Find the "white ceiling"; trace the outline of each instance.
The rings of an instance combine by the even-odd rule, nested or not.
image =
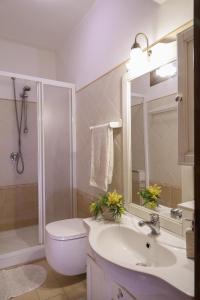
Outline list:
[[[0,37],[2,37],[26,44],[49,49],[54,50],[58,49],[62,44],[65,37],[80,21],[88,11],[94,2],[94,0],[0,0]]]

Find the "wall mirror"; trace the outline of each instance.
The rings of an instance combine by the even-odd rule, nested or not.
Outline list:
[[[193,38],[191,24],[186,27],[180,28],[161,40],[152,47],[152,54],[151,58],[140,63],[139,67],[135,66],[131,71],[124,75],[123,82],[123,139],[124,193],[126,201],[126,207],[128,211],[144,218],[148,217],[149,213],[155,212],[160,214],[161,222],[161,226],[169,229],[177,233],[182,234],[182,211],[181,204],[186,201],[193,200],[193,171],[192,150],[187,150],[183,151],[183,138],[193,142],[193,129],[191,129],[194,119],[192,115],[192,85],[187,84],[188,90],[180,91],[180,86],[183,85],[183,78],[189,78],[188,81],[192,81],[192,72]],[[138,193],[153,185],[157,185],[161,188],[161,192],[157,207],[151,207],[151,203],[147,203]],[[179,68],[185,54],[190,61],[185,69]],[[186,115],[188,111],[191,120],[187,128],[183,128],[182,123],[186,124]],[[193,145],[189,145],[187,149],[193,149]],[[183,52],[183,40],[186,47]],[[186,68],[190,75],[186,76]],[[191,73],[188,66],[191,66]]]

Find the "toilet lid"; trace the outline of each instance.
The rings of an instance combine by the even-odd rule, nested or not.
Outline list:
[[[87,235],[87,232],[82,219],[76,218],[72,218],[74,219],[69,219],[61,220],[47,224],[46,227],[46,231],[50,236],[52,239],[61,240],[66,240],[75,239],[79,238],[84,237]]]

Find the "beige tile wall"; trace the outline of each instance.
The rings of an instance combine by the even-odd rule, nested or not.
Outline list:
[[[122,97],[121,82],[122,77],[126,70],[125,65],[122,65],[99,79],[77,93],[77,185],[78,207],[78,212],[79,216],[87,216],[88,212],[88,203],[94,198],[101,194],[101,191],[89,185],[90,167],[90,151],[91,153],[90,144],[91,144],[89,127],[93,125],[100,124],[110,121],[115,121],[122,117],[121,98]],[[114,149],[115,153],[114,166],[114,172],[113,181],[110,187],[110,190],[116,189],[120,192],[122,192],[122,130],[117,128],[114,132]]]
[[[99,79],[83,89],[77,92],[77,208],[79,217],[85,217],[89,216],[89,211],[88,207],[90,202],[98,197],[102,192],[98,189],[94,188],[89,185],[90,165],[90,132],[89,127],[96,124],[99,124],[113,120],[118,120],[121,116],[121,99],[122,95],[121,86],[121,79],[126,70],[125,65],[122,65]],[[109,189],[116,189],[121,192],[123,192],[122,188],[122,131],[119,129],[114,131],[115,155],[115,165],[113,182]],[[179,185],[171,187],[167,185],[163,185],[163,201],[172,208],[177,205],[181,198],[181,191]],[[134,192],[137,188],[135,185]],[[139,198],[136,199],[139,203]]]
[[[89,209],[89,205],[92,201],[96,199],[96,197],[90,195],[90,194],[83,192],[79,190],[77,190],[77,208],[78,208],[77,212],[77,216],[80,218],[86,218],[90,216]]]
[[[133,201],[132,202],[139,205],[141,204],[141,200],[139,195],[138,194],[139,190],[140,192],[140,186],[139,182],[132,180],[132,197]]]
[[[14,106],[14,101],[10,100],[6,100],[0,99],[0,164],[0,186],[4,186],[17,185],[35,182],[37,182],[37,107],[36,102],[28,102],[28,127],[29,131],[27,135],[22,133],[22,148],[23,156],[25,164],[25,168],[24,173],[20,175],[16,172],[14,163],[10,159],[10,152],[18,152],[18,139],[16,121]],[[18,106],[22,102],[18,101]]]
[[[171,186],[173,185],[167,185],[157,182],[150,182],[150,185],[157,184],[162,187],[161,199],[160,197],[159,203],[162,205],[173,208],[177,208],[178,204],[182,202],[182,192],[181,187]],[[133,203],[140,205],[142,203],[142,199],[140,197],[137,193],[139,192],[141,188],[140,187],[139,181],[135,180],[132,180],[132,195]]]
[[[37,224],[38,220],[38,203],[37,188],[37,184],[26,184],[22,185],[10,186],[0,187],[0,231],[6,230]]]
[[[0,164],[0,231],[37,224],[38,220],[38,209],[37,184],[34,182],[37,182],[37,103],[29,101],[28,104],[28,127],[29,131],[27,135],[22,133],[22,148],[25,165],[25,169],[23,174],[19,175],[16,171],[14,162],[11,161],[9,157],[11,152],[16,152],[18,148],[17,142],[18,140],[14,104],[14,100],[0,99]],[[18,111],[22,101],[18,101]]]
[[[182,194],[181,187],[170,185],[163,184],[158,182],[156,182],[160,187],[161,185],[162,190],[161,195],[159,202],[162,205],[173,208],[177,208],[178,204],[182,202]],[[150,184],[154,184],[156,183],[154,182],[150,182]]]

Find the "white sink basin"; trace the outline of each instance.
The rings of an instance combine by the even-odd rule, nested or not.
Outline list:
[[[100,230],[95,234],[96,238],[94,239],[90,239],[92,247],[99,255],[107,260],[117,264],[124,267],[131,268],[138,266],[145,267],[167,267],[176,263],[176,256],[169,250],[156,242],[156,238],[144,235],[133,230],[123,225],[119,225],[113,224]]]
[[[129,228],[122,225],[112,225],[106,228],[105,228],[98,233],[95,240],[92,245],[97,253],[104,258],[110,261],[118,264],[124,267],[128,261],[129,266],[158,267],[167,267],[176,263],[176,256],[172,252],[156,242],[156,239],[137,232]]]
[[[141,274],[149,279],[150,284],[153,278],[159,278],[188,295],[193,296],[194,290],[194,261],[187,259],[185,250],[182,246],[183,240],[168,233],[167,233],[161,229],[161,234],[158,236],[149,235],[150,230],[146,226],[142,228],[138,226],[138,218],[132,217],[131,222],[118,224],[104,221],[97,221],[90,219],[84,219],[85,223],[89,226],[89,243],[95,257],[98,261],[107,264],[107,268],[117,268],[117,273],[126,272],[137,272],[134,274]]]

